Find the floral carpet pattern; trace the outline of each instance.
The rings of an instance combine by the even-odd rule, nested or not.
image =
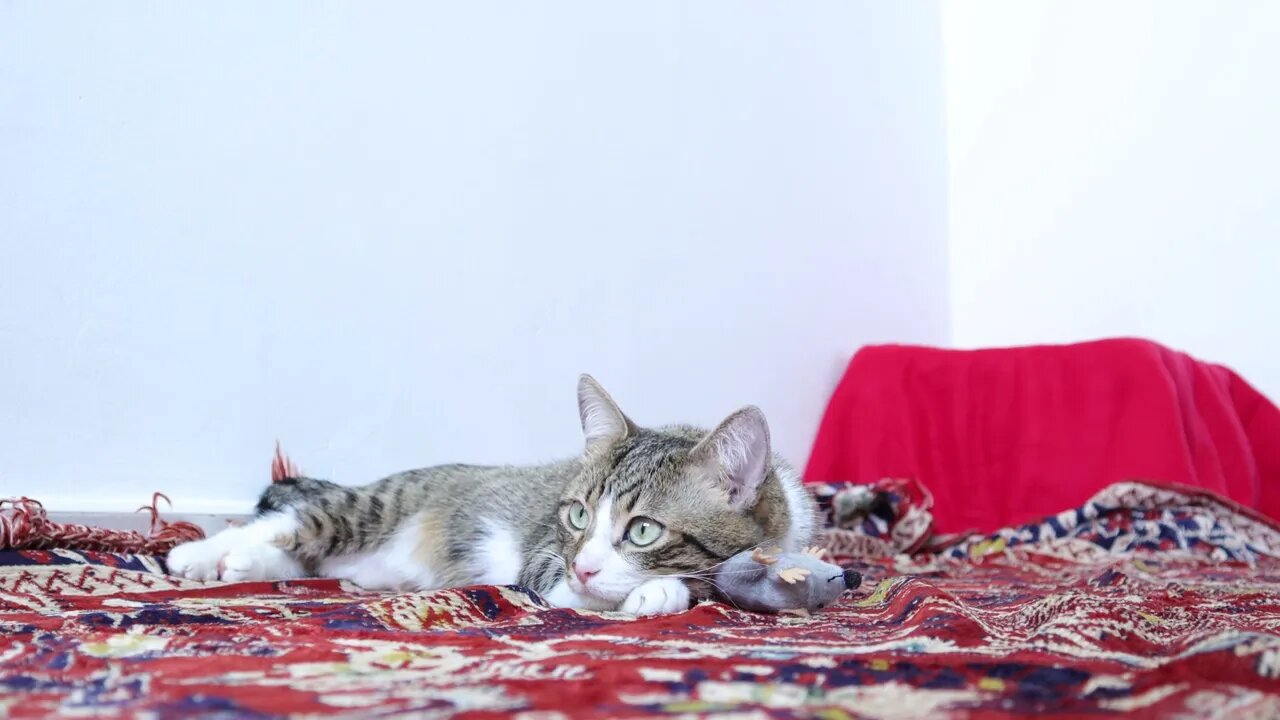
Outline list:
[[[0,551],[0,717],[442,717],[820,717],[824,718],[995,717],[1034,713],[1070,717],[1280,717],[1280,531],[1268,521],[1209,494],[1136,482],[1114,485],[1078,509],[987,536],[932,538],[927,533],[927,502],[905,485],[814,487],[831,527],[824,538],[834,550],[875,546],[854,560],[867,579],[838,605],[811,617],[757,615],[711,601],[677,615],[653,618],[548,608],[537,595],[516,587],[475,587],[424,593],[372,594],[331,580],[228,584],[169,578],[153,556],[50,549]]]

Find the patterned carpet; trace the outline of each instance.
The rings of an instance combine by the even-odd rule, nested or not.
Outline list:
[[[327,580],[234,584],[202,583],[167,577],[155,557],[55,550],[0,552],[0,717],[334,716],[368,718],[398,715],[487,717],[515,712],[528,718],[649,716],[1000,717],[1032,712],[1084,718],[1129,712],[1150,717],[1278,717],[1280,709],[1280,531],[1266,521],[1206,494],[1128,483],[1113,486],[1079,509],[986,537],[938,538],[928,536],[928,507],[907,486],[886,484],[879,493],[832,485],[815,488],[833,526],[825,538],[835,548],[861,547],[867,582],[839,605],[810,618],[756,615],[711,602],[679,615],[639,620],[613,614],[548,609],[537,596],[518,588],[478,587],[429,593],[371,594]]]

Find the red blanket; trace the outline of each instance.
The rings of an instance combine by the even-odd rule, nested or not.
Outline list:
[[[1072,345],[965,351],[896,346],[869,347],[856,354],[829,404],[806,473],[806,480],[872,482],[887,477],[913,478],[932,491],[937,531],[985,531],[1075,506],[1110,483],[1135,478],[1156,478],[1215,491],[1274,518],[1280,518],[1280,410],[1230,370],[1145,341],[1122,339]]]

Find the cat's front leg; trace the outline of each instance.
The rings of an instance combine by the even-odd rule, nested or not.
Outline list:
[[[219,580],[228,582],[293,579],[306,576],[302,564],[275,543],[278,539],[297,532],[298,522],[291,512],[262,515],[241,526],[229,527],[205,539],[177,545],[168,553],[167,564],[170,573],[184,578],[204,581]]]
[[[682,612],[689,609],[691,596],[688,588],[682,579],[671,577],[660,577],[645,582],[635,588],[628,596],[620,608],[621,611],[640,616],[668,614]]]

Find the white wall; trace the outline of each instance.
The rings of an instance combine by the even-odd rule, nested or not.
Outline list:
[[[772,419],[777,448],[802,463],[828,394],[850,353],[865,341],[946,341],[945,181],[937,4],[673,2],[643,3],[218,3],[2,3],[0,13],[0,494],[31,494],[58,510],[131,510],[159,488],[183,510],[245,510],[265,480],[275,437],[310,474],[357,484],[400,469],[447,461],[527,462],[567,455],[581,447],[573,391],[577,372],[593,371],[639,422],[714,422],[741,403],[758,402]]]
[[[1280,399],[1280,154],[1280,5],[1273,3],[1214,3],[1155,0],[1144,2],[1037,2],[1013,1],[946,4],[943,14],[950,206],[951,320],[954,341],[962,346],[1056,342],[1126,334],[1147,336],[1234,367],[1274,399]]]

